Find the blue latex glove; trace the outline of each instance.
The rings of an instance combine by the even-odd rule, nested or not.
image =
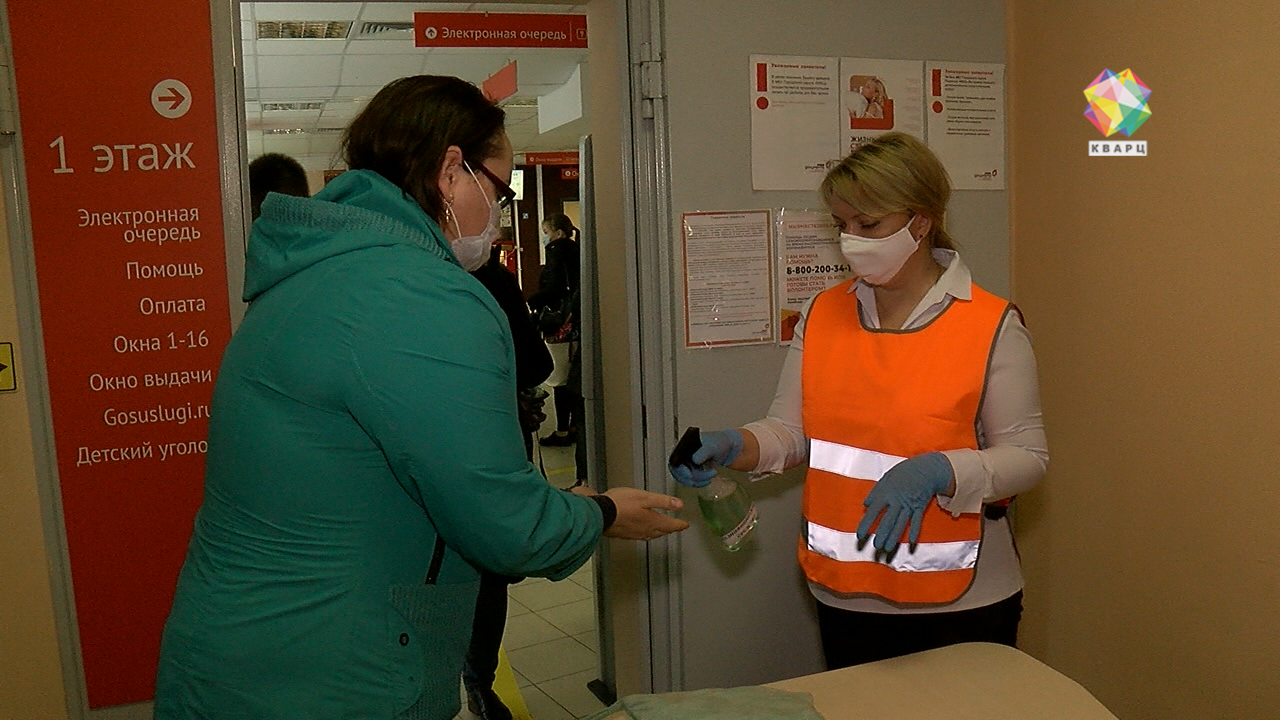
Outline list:
[[[924,512],[933,497],[947,491],[953,478],[953,470],[945,455],[939,452],[933,452],[906,459],[893,467],[880,479],[864,501],[867,509],[856,531],[859,541],[865,543],[877,518],[883,513],[875,533],[874,548],[892,554],[898,547],[904,531],[910,522],[909,544],[914,546],[918,540]]]
[[[716,431],[699,431],[701,447],[692,454],[693,465],[675,465],[669,464],[668,468],[671,475],[677,482],[694,488],[706,486],[716,474],[716,465],[727,465],[733,462],[742,451],[744,444],[743,436],[736,428]]]

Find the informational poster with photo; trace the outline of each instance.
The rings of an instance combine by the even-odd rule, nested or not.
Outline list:
[[[768,209],[730,212],[691,212],[682,215],[686,347],[695,348],[774,342],[776,338],[772,262],[772,213]]]
[[[1005,190],[1005,110],[1004,64],[942,62],[932,61],[926,64],[928,134],[927,143],[944,162],[956,190]]]
[[[856,58],[840,58],[840,70],[842,157],[862,145],[889,131],[902,131],[924,140],[923,94],[923,61]]]
[[[817,188],[831,163],[842,156],[838,136],[833,135],[833,121],[840,108],[839,62],[836,58],[751,55],[751,99],[752,182],[755,190],[812,190]]]
[[[800,317],[800,311],[808,301],[822,291],[851,277],[851,270],[840,249],[838,232],[829,213],[825,210],[783,209],[778,212],[776,224],[779,252],[777,287],[778,291],[779,344],[789,344],[793,338],[794,329]]]

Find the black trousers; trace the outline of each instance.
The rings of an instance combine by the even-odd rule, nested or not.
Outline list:
[[[479,593],[477,598],[471,638],[464,664],[463,675],[464,686],[470,691],[491,688],[494,682],[499,659],[499,651],[505,628],[508,599],[508,585],[522,579],[482,571]]]
[[[584,400],[582,393],[581,342],[571,341],[569,347],[569,368],[564,385],[553,387],[554,404],[557,416],[557,431],[577,432],[583,424]]]
[[[818,619],[824,654],[828,670],[862,664],[965,642],[991,642],[1015,647],[1022,610],[1023,592],[991,605],[962,611],[916,614],[893,614],[854,612],[817,603]]]
[[[580,388],[567,385],[552,388],[553,400],[557,417],[557,430],[563,432],[575,432],[580,429],[584,406],[584,400]]]

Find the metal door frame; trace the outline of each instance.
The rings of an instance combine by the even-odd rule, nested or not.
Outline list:
[[[668,491],[666,452],[676,441],[675,392],[675,339],[673,255],[667,109],[663,61],[664,0],[626,0],[629,81],[632,103],[622,134],[630,141],[625,156],[625,217],[629,237],[635,241],[628,246],[629,300],[634,319],[631,328],[632,380],[638,396],[633,396],[633,419],[643,436],[634,444],[633,465],[641,475],[641,487],[658,492]],[[679,548],[680,534],[645,545],[645,569],[648,591],[643,607],[649,646],[648,683],[650,693],[683,690],[681,619],[678,612],[680,587]]]

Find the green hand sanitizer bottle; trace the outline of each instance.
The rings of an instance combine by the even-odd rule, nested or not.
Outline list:
[[[740,549],[757,524],[758,516],[756,506],[743,486],[734,480],[718,475],[713,478],[709,484],[698,489],[698,503],[705,522],[720,539],[728,551],[735,552]]]
[[[757,524],[758,516],[756,506],[743,486],[734,480],[717,474],[704,486],[697,488],[699,507],[704,520],[710,529],[718,536],[726,550],[734,552],[740,549]],[[701,446],[699,429],[691,426],[686,431],[672,453],[670,459],[671,464],[693,466],[692,454]]]

